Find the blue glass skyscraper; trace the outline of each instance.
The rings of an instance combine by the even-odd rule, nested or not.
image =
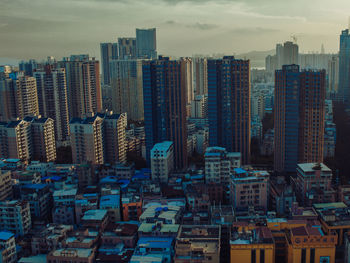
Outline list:
[[[147,61],[143,61],[143,85],[144,107],[145,130],[146,136],[146,147],[147,159],[149,162],[150,156],[150,151],[155,144],[164,141],[172,141],[174,145],[175,169],[187,168],[187,134],[186,111],[186,103],[187,99],[185,66],[186,60],[171,60],[168,58],[161,57],[157,60]]]
[[[350,102],[350,38],[349,29],[345,29],[347,30],[343,30],[340,36],[340,40],[339,61],[339,76],[338,97],[339,99],[345,101],[348,105]]]
[[[241,152],[243,163],[249,163],[250,155],[250,65],[249,60],[240,60],[236,59],[232,56],[227,56],[222,59],[212,60],[208,60],[208,107],[209,129],[209,142],[210,146],[216,146],[225,147],[228,151]]]
[[[323,162],[324,115],[325,113],[325,70],[317,71],[300,71],[298,65],[284,65],[281,70],[276,70],[275,75],[275,92],[274,125],[275,129],[274,152],[274,167],[277,172],[295,173],[297,164],[300,163]]]

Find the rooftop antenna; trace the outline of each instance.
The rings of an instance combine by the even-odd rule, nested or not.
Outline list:
[[[297,36],[295,35],[291,35],[291,39],[292,37],[293,42],[297,43]],[[349,21],[350,23],[350,20]]]

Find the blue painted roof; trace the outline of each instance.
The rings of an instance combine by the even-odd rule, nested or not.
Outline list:
[[[100,206],[104,206],[111,205],[116,206],[117,204],[119,208],[120,200],[120,196],[118,195],[105,195],[107,196],[102,196],[100,200]]]
[[[20,162],[20,159],[5,159],[5,162],[10,163],[15,163]]]
[[[143,245],[141,246],[146,246],[152,248],[168,248],[172,246],[172,243],[174,238],[170,237],[141,237],[138,242],[138,246]]]
[[[0,240],[4,240],[5,241],[9,239],[14,236],[14,234],[10,232],[6,231],[0,231]]]
[[[101,183],[117,183],[118,181],[117,177],[113,176],[108,176],[106,177],[101,179],[100,182]]]
[[[46,187],[48,186],[45,184],[26,184],[21,187],[23,188],[32,189],[36,189],[40,190],[45,188]]]
[[[238,174],[247,173],[247,171],[241,168],[234,168],[234,172]]]

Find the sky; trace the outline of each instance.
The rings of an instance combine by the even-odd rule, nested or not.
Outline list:
[[[189,56],[197,54],[205,55],[222,53],[229,54],[239,54],[255,50],[261,51],[274,49],[276,44],[291,40],[292,35],[296,36],[300,52],[319,51],[323,42],[326,52],[337,52],[339,44],[339,35],[342,29],[347,28],[350,14],[350,0],[186,0],[0,0],[0,58],[27,59],[42,59],[48,56],[54,56],[59,59],[70,54],[81,54],[86,53],[96,57],[100,57],[99,42],[115,42],[118,37],[135,37],[135,28],[157,28],[157,39],[158,53],[171,56]]]

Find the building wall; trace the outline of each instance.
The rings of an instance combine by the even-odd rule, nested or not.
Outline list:
[[[265,256],[265,263],[274,263],[275,261],[275,249],[274,244],[261,244],[239,245],[232,245],[231,243],[230,256],[230,261],[231,263],[240,262],[248,262],[246,263],[252,262],[252,251],[255,250],[256,259],[255,262],[262,262],[260,258],[262,255],[261,250],[264,250]]]
[[[182,169],[187,167],[187,131],[186,114],[187,96],[186,83],[187,79],[186,74],[186,60],[169,60],[169,58],[162,58],[158,60],[146,61],[143,65],[143,77],[145,118],[146,148],[147,159],[150,163],[150,151],[156,143],[168,140],[174,142],[175,169]]]
[[[210,146],[218,146],[225,147],[228,151],[235,152],[241,152],[243,165],[249,163],[250,159],[250,113],[251,109],[250,104],[250,64],[249,60],[237,60],[232,57],[224,57],[223,59],[217,60],[208,60],[208,98],[209,136],[209,142]]]

